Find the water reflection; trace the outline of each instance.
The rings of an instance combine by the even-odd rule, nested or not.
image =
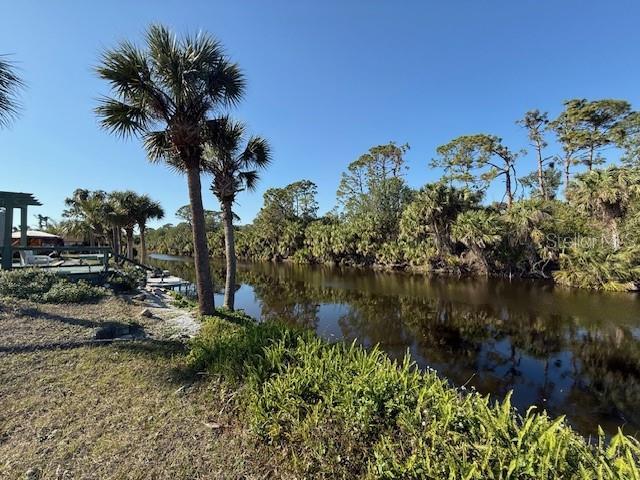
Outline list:
[[[512,389],[514,405],[523,411],[533,404],[544,408],[554,415],[566,415],[571,423],[584,434],[594,434],[598,423],[610,434],[623,425],[626,432],[636,434],[640,431],[640,300],[633,294],[605,294],[557,289],[546,283],[439,279],[432,280],[420,275],[394,274],[349,269],[261,263],[239,265],[236,306],[257,318],[275,318],[314,329],[327,339],[356,340],[366,346],[378,344],[391,356],[399,358],[408,350],[419,365],[433,367],[453,383],[501,398]],[[159,265],[184,278],[193,279],[192,263],[172,260],[153,260]],[[214,276],[222,286],[222,268],[215,266]]]

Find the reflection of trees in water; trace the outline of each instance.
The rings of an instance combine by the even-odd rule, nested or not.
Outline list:
[[[578,408],[592,409],[595,414],[617,417],[640,426],[640,414],[636,413],[640,404],[640,345],[628,327],[619,327],[585,330],[576,319],[544,318],[535,315],[510,312],[497,312],[487,309],[470,311],[466,306],[440,302],[431,303],[434,313],[430,315],[420,314],[425,311],[424,300],[404,299],[402,318],[413,327],[420,346],[419,351],[427,363],[443,365],[442,374],[458,385],[468,380],[470,372],[479,372],[478,378],[471,382],[486,393],[505,393],[527,383],[535,387],[529,402],[562,413],[573,414],[562,408],[570,403]],[[526,378],[522,367],[527,360]]]
[[[397,294],[399,287],[390,276],[366,276],[350,278],[323,269],[265,264],[240,267],[238,281],[252,286],[264,318],[277,318],[293,324],[316,329],[321,321],[320,304],[340,304],[345,306],[337,320],[343,337],[348,340],[357,339],[366,345],[379,344],[394,357],[402,356],[410,347],[419,365],[437,367],[442,375],[458,385],[468,382],[483,392],[503,396],[509,390],[515,389],[514,400],[522,402],[522,408],[535,403],[557,414],[565,413],[574,419],[581,415],[583,431],[593,431],[594,424],[609,416],[616,417],[608,431],[625,419],[635,425],[640,425],[640,344],[629,325],[608,325],[604,321],[584,320],[580,316],[541,314],[509,298],[510,303],[494,300],[508,294],[505,284],[486,286],[439,283],[420,290],[415,279],[406,280],[408,295]],[[174,274],[188,278],[181,270],[190,264],[173,264],[169,267]]]
[[[370,296],[363,292],[353,292],[345,298],[334,298],[333,303],[343,303],[348,305],[347,311],[339,317],[338,321],[343,337],[350,342],[356,339],[365,346],[370,347],[379,343],[392,358],[400,358],[406,354],[408,348],[413,342],[413,336],[402,321],[402,314],[397,297],[388,297]]]
[[[576,356],[580,358],[584,372],[588,375],[590,390],[601,399],[606,413],[615,416],[619,415],[636,425],[640,424],[640,345],[638,340],[628,328],[618,327],[613,327],[605,332],[599,331],[585,333],[584,338],[574,345]]]
[[[287,282],[282,279],[273,277],[266,274],[243,271],[238,274],[239,281],[251,285],[261,304],[262,317],[264,320],[277,319],[286,323],[316,330],[318,322],[319,303],[313,300],[308,288],[302,282]]]

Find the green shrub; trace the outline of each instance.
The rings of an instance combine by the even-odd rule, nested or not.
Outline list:
[[[133,266],[127,266],[121,268],[118,270],[111,273],[108,280],[110,286],[116,291],[120,292],[136,290],[136,289],[145,285],[146,281],[146,272],[140,268]]]
[[[624,291],[635,290],[640,282],[640,250],[637,246],[628,247],[615,251],[609,248],[601,246],[593,246],[588,249],[573,245],[564,253],[560,255],[560,270],[553,272],[553,278],[559,284],[567,286],[609,291]]]
[[[0,296],[4,296],[48,303],[76,303],[100,298],[106,294],[106,290],[81,281],[74,283],[49,271],[34,268],[0,272]]]
[[[49,291],[51,288],[59,279],[55,274],[43,269],[23,269],[0,272],[0,295],[10,297],[24,299],[31,299],[39,296]]]
[[[221,316],[210,318],[194,343],[191,358],[193,365],[238,381],[244,379],[244,393],[238,404],[245,409],[251,429],[262,439],[281,448],[304,478],[370,478],[411,479],[415,478],[518,479],[560,478],[573,479],[614,479],[639,478],[640,443],[633,438],[618,434],[607,445],[602,434],[597,444],[591,446],[560,419],[553,420],[531,408],[522,418],[513,410],[508,397],[501,403],[492,404],[487,397],[454,389],[432,371],[421,372],[407,359],[398,365],[377,349],[367,351],[355,345],[329,344],[308,333],[300,333],[274,323],[255,324],[239,313],[225,319]]]
[[[300,264],[306,264],[312,262],[313,258],[309,249],[305,247],[297,250],[291,255],[290,259],[293,263]]]
[[[82,280],[75,283],[64,280],[56,282],[52,285],[49,291],[41,295],[41,300],[46,303],[80,303],[84,301],[94,300],[103,297],[106,293],[104,289],[100,287],[94,286]]]

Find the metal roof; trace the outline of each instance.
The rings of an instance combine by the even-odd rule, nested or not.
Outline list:
[[[0,207],[12,207],[16,208],[31,205],[38,206],[42,205],[33,195],[29,193],[0,191]]]
[[[36,238],[58,238],[63,239],[59,235],[51,234],[47,232],[31,230],[26,231],[27,237]],[[21,232],[19,231],[15,231],[17,232],[12,232],[12,238],[14,239],[21,238]]]

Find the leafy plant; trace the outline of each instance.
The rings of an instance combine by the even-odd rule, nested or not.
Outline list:
[[[74,283],[51,272],[41,269],[24,269],[0,272],[0,296],[4,296],[48,303],[77,303],[97,299],[106,295],[106,289],[94,286],[82,281]]]
[[[587,248],[577,245],[573,245],[564,253],[560,257],[560,270],[553,273],[554,279],[560,284],[568,286],[613,291],[622,291],[635,290],[640,280],[640,250],[635,245],[615,251],[609,247],[600,245],[593,245]]]
[[[145,285],[146,281],[146,275],[145,271],[138,267],[134,266],[125,266],[111,273],[108,280],[111,287],[116,291],[133,291]]]
[[[560,418],[554,420],[532,408],[520,417],[512,408],[508,396],[502,403],[493,403],[486,397],[452,388],[433,371],[419,371],[407,356],[402,362],[392,361],[378,349],[369,350],[343,343],[329,344],[308,333],[301,333],[272,322],[257,324],[241,314],[220,313],[207,320],[200,334],[194,341],[190,357],[193,366],[220,375],[243,386],[238,402],[255,434],[264,441],[277,446],[304,478],[385,478],[389,479],[448,478],[482,479],[487,478],[522,478],[609,479],[638,478],[640,442],[620,432],[607,443],[602,432],[596,444],[589,444]]]

